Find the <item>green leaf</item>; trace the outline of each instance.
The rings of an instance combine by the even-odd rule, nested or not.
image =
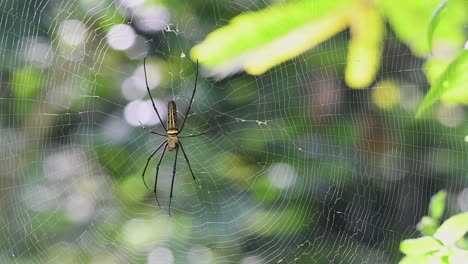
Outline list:
[[[452,245],[458,240],[463,237],[468,230],[468,212],[460,214],[451,217],[442,224],[434,235],[435,238],[441,241],[446,245]]]
[[[224,76],[242,68],[251,74],[262,74],[270,68],[278,64],[294,57],[313,47],[348,27],[350,13],[350,6],[358,0],[340,0],[336,1],[322,0],[311,1],[304,0],[275,5],[260,11],[244,13],[231,20],[229,24],[209,34],[204,41],[191,50],[191,58],[198,59],[201,64],[212,68],[212,75]]]
[[[441,257],[429,255],[415,255],[413,256],[409,256],[405,257],[401,260],[400,260],[399,264],[429,264],[427,263],[434,264],[444,264],[446,263]]]
[[[400,251],[405,254],[408,255],[421,255],[435,252],[440,250],[443,246],[441,243],[432,237],[428,236],[427,236],[419,238],[403,240],[400,244]]]
[[[429,47],[427,41],[427,35],[430,17],[440,0],[394,0],[390,1],[378,1],[381,8],[381,12],[387,17],[387,20],[391,27],[393,32],[396,34],[399,40],[407,44],[412,51],[417,56],[425,56],[429,51]]]
[[[464,30],[468,22],[468,5],[466,0],[445,0],[441,2],[439,1],[439,5],[434,10],[428,23],[428,29],[426,37],[426,41],[428,44],[430,49],[429,51],[433,54],[433,58],[442,59],[450,59],[454,55],[450,55],[462,48],[466,40],[466,33]]]
[[[431,17],[428,30],[428,42],[429,48],[432,52],[432,42],[433,36],[435,29],[438,25],[442,17],[443,11],[446,5],[448,0],[443,0],[435,10]]]
[[[442,190],[433,196],[432,197],[429,206],[429,216],[438,221],[440,219],[444,212],[445,208],[446,192],[445,190]]]
[[[432,235],[436,232],[438,227],[439,227],[439,223],[438,220],[428,216],[424,216],[418,224],[417,226],[417,230],[419,230],[422,234],[427,235]]]
[[[382,49],[382,44],[385,32],[384,29],[384,21],[379,12],[375,7],[370,7],[367,5],[360,5],[355,8],[355,13],[359,14],[359,15],[351,17],[350,25],[351,29],[351,40],[349,44],[345,74],[346,84],[352,88],[359,89],[366,88],[374,81],[380,65]]]
[[[460,54],[457,57],[447,68],[437,80],[431,88],[421,104],[417,112],[416,117],[420,117],[425,110],[437,100],[443,97],[445,102],[468,104],[468,50],[462,50]]]
[[[457,241],[457,245],[460,249],[467,250],[468,252],[468,238],[466,237],[463,238],[465,239],[461,239]]]

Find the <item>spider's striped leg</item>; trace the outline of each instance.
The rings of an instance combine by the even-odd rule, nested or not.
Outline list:
[[[146,88],[151,100],[153,108],[155,111],[161,124],[165,130],[166,132],[167,130],[167,129],[163,122],[159,113],[154,102],[152,95],[150,91],[150,90],[147,79],[146,66],[146,58],[145,56],[143,65],[144,67],[144,74],[145,78]]]
[[[150,161],[152,158],[157,152],[166,142],[167,141],[165,141],[161,143],[157,148],[149,157],[147,160],[146,164],[143,171],[142,176],[144,184],[149,191],[150,189],[146,183],[145,180],[145,173]]]
[[[207,133],[207,131],[197,134],[193,134],[178,136],[180,138],[184,138],[197,137],[203,135]]]
[[[199,68],[198,64],[198,60],[197,59],[196,70],[196,74],[194,87],[190,101],[187,109],[186,113],[182,122],[182,124],[179,130],[179,132],[180,134],[183,130],[185,123],[186,120],[190,111],[193,101],[194,96],[197,88],[198,74],[198,68]]]
[[[167,135],[161,134],[153,131],[147,128],[139,121],[140,124],[142,128],[151,133],[154,134],[165,137],[167,137]]]
[[[156,170],[155,180],[154,189],[154,193],[157,203],[159,207],[160,208],[161,208],[160,204],[158,200],[156,192],[159,169],[160,166],[163,158],[165,154],[167,147],[167,142],[165,142],[166,144],[164,146],[163,151],[157,165]]]
[[[179,142],[179,146],[180,146],[185,159],[192,175],[193,179],[197,185],[198,187],[198,183],[192,169],[187,156],[180,141]]]
[[[169,206],[169,216],[171,216],[171,203],[173,195],[173,187],[175,178],[176,170],[177,160],[179,148],[177,146],[176,150],[174,162],[173,169],[173,173],[171,187],[170,195]]]

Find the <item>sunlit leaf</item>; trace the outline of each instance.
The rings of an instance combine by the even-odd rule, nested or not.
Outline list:
[[[371,97],[374,104],[381,109],[388,109],[394,106],[399,102],[400,98],[400,88],[398,83],[389,80],[385,80],[379,82],[373,87]]]
[[[440,21],[443,16],[442,15],[444,9],[446,5],[448,0],[443,0],[436,9],[432,15],[431,18],[429,25],[428,32],[428,44],[430,48],[431,51],[432,49],[432,44],[433,36],[435,29],[438,25]]]
[[[429,46],[427,40],[428,27],[431,15],[441,0],[414,0],[410,1],[406,0],[395,0],[393,1],[379,1],[381,11],[386,17],[393,31],[398,36],[399,40],[407,44],[415,55],[422,56],[429,53]]]
[[[443,258],[437,256],[429,255],[413,255],[411,256],[407,256],[400,260],[399,264],[444,264],[446,263]]]
[[[442,74],[447,68],[451,61],[444,58],[436,58],[432,57],[424,62],[423,67],[428,82],[432,84],[436,82],[436,81]]]
[[[434,237],[438,239],[447,245],[452,245],[459,239],[464,236],[468,229],[468,212],[464,213],[453,216],[448,219],[442,224],[434,235]]]
[[[436,232],[438,227],[439,227],[439,222],[435,219],[431,217],[427,216],[424,216],[417,225],[417,230],[418,230],[425,235],[432,235]]]
[[[459,55],[446,69],[430,89],[420,106],[415,117],[420,117],[425,110],[437,100],[443,97],[444,101],[448,102],[468,104],[468,74],[466,74],[468,71],[468,50],[463,50]]]
[[[446,58],[451,59],[450,54],[460,49],[466,41],[466,33],[464,30],[468,22],[468,2],[465,0],[443,0],[434,10],[431,16],[431,19],[428,25],[428,44],[434,57],[439,58]]]
[[[275,39],[270,43],[253,52],[246,57],[245,66],[246,73],[247,72],[254,75],[262,74],[272,67],[285,61],[291,59],[312,48],[346,28],[348,21],[346,14],[348,12],[343,10],[315,20],[302,26],[290,32],[286,35],[280,38]]]
[[[460,75],[456,77],[456,84],[451,89],[447,91],[442,95],[441,100],[444,102],[457,104],[461,104],[468,105],[468,76],[467,72],[468,68],[468,55],[465,55],[464,61],[460,62],[458,66],[460,68],[456,68],[454,74]],[[468,54],[468,50],[463,51]]]
[[[440,250],[443,246],[442,244],[435,239],[434,238],[429,236],[413,239],[409,239],[405,240],[400,243],[400,251],[405,254],[408,255],[420,255]]]
[[[457,245],[460,249],[467,250],[468,252],[468,237],[464,237],[464,239],[461,239],[457,241]]]
[[[261,11],[245,13],[234,18],[228,25],[210,33],[202,43],[194,47],[191,52],[191,58],[198,59],[201,64],[213,69],[213,75],[224,76],[244,68],[250,74],[260,74],[277,64],[294,57],[343,30],[348,26],[349,6],[357,0],[343,0],[335,1],[319,0],[314,2],[308,1],[291,2],[287,4],[275,5]]]
[[[346,84],[353,88],[365,88],[372,83],[380,66],[383,39],[384,35],[384,22],[377,9],[364,5],[358,5],[354,12],[360,15],[352,16],[350,24],[351,30],[351,40],[349,44],[345,75]]]
[[[429,206],[429,216],[439,221],[444,212],[445,208],[446,192],[445,190],[442,190],[433,196],[432,197]]]

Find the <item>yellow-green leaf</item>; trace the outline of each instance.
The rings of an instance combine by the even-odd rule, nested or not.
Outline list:
[[[399,264],[444,264],[446,263],[442,258],[438,256],[426,255],[414,255],[405,257],[401,260],[400,260]]]
[[[347,63],[345,73],[345,79],[348,86],[359,89],[365,88],[373,82],[380,65],[382,49],[382,45],[384,36],[384,22],[377,9],[374,7],[363,4],[355,7],[354,13],[359,15],[352,16],[350,25],[351,29],[351,39],[348,49]]]
[[[448,0],[443,0],[439,5],[434,12],[431,17],[429,26],[428,31],[428,44],[430,48],[431,51],[432,49],[432,42],[433,36],[435,29],[439,23],[442,17],[443,11],[446,5]]]
[[[458,56],[447,68],[437,80],[431,88],[421,104],[417,112],[416,117],[420,117],[425,110],[437,100],[443,97],[445,102],[468,104],[468,50],[463,50]]]
[[[440,240],[446,245],[454,245],[455,242],[462,237],[463,237],[468,230],[468,212],[460,214],[451,217],[442,224],[434,235],[435,238]]]
[[[323,0],[310,1],[304,0],[274,5],[261,11],[244,13],[231,20],[229,24],[209,34],[203,42],[195,46],[191,51],[191,59],[197,59],[203,65],[212,69],[212,75],[225,76],[244,68],[251,74],[260,74],[277,64],[292,58],[309,49],[346,28],[350,14],[350,7],[358,0],[339,0],[335,1]]]
[[[438,251],[444,246],[434,238],[429,236],[424,237],[413,239],[409,239],[405,240],[400,243],[400,251],[405,254],[408,255],[421,255],[433,252]]]
[[[446,192],[445,190],[442,190],[433,196],[432,197],[429,206],[429,216],[436,220],[440,220],[440,219],[444,212],[445,208]]]
[[[431,15],[441,0],[393,0],[391,1],[378,1],[382,11],[385,15],[392,29],[401,41],[407,44],[415,55],[420,56],[426,55],[429,51],[429,46],[427,40],[427,34]]]
[[[428,44],[434,56],[438,58],[450,57],[450,54],[460,49],[466,41],[466,32],[463,31],[468,21],[468,2],[465,0],[443,0],[434,11],[428,25],[428,32],[427,36],[428,40]]]
[[[417,229],[418,230],[425,235],[432,235],[436,232],[438,227],[439,227],[439,222],[435,219],[431,217],[427,216],[424,216],[417,225],[416,227]]]

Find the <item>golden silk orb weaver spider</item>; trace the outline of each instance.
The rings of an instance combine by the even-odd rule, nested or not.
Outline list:
[[[171,203],[173,195],[173,189],[176,171],[177,160],[179,149],[181,149],[192,176],[193,179],[197,185],[196,178],[193,172],[187,155],[180,140],[182,138],[196,137],[205,134],[205,132],[197,134],[181,135],[180,134],[183,130],[186,121],[192,105],[197,86],[198,74],[198,60],[196,66],[196,74],[194,87],[188,107],[180,128],[177,128],[177,107],[175,101],[170,101],[168,104],[167,128],[164,124],[155,104],[147,81],[146,64],[146,57],[144,60],[144,70],[146,87],[152,103],[153,108],[158,118],[166,133],[166,134],[155,132],[142,126],[145,130],[153,134],[167,138],[165,139],[148,158],[142,174],[143,182],[148,190],[150,190],[145,181],[145,173],[150,162],[154,155],[162,148],[162,153],[157,164],[156,168],[155,181],[153,190],[159,209],[161,207],[156,194],[158,176],[161,163],[166,152],[166,150],[171,151],[175,150],[175,157],[173,166],[171,187],[169,205],[169,215],[171,215]]]

